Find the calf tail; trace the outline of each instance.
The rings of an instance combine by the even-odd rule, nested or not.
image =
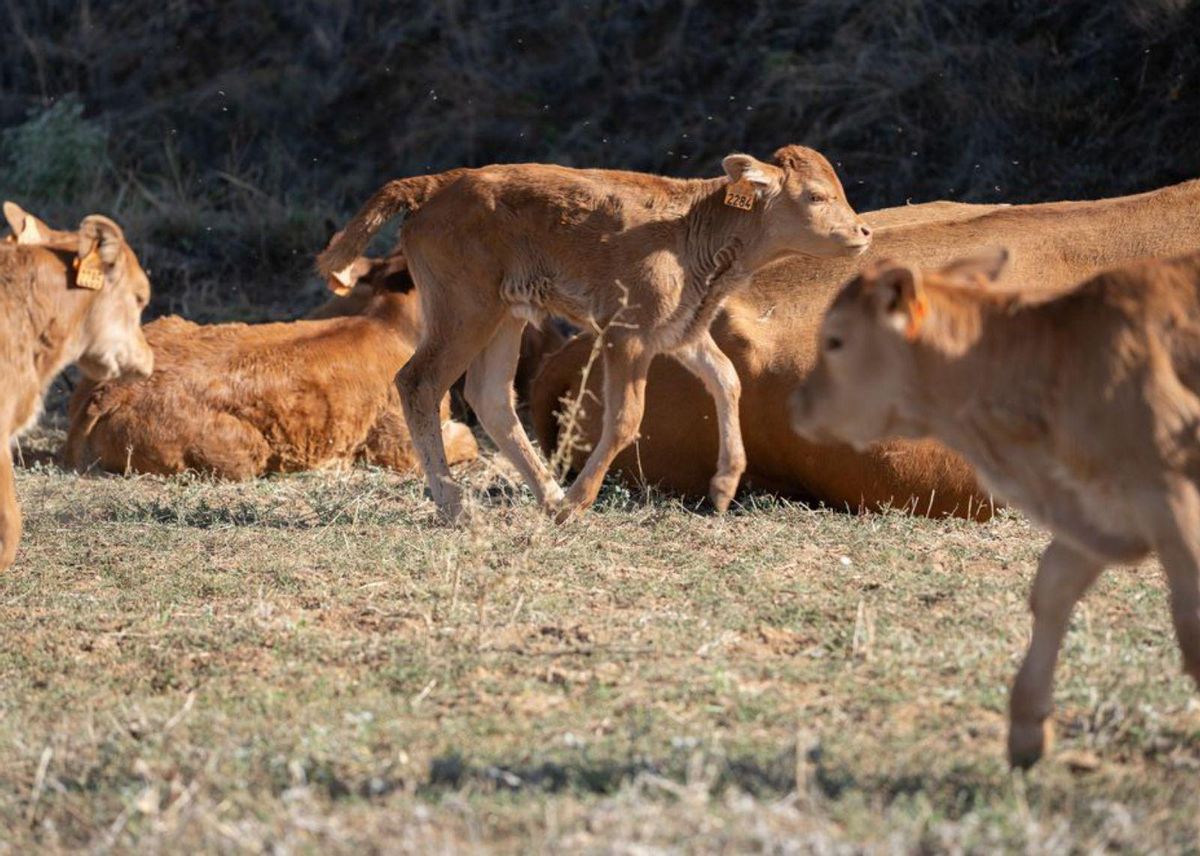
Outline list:
[[[460,178],[465,169],[457,169],[435,175],[428,175],[390,181],[374,193],[324,251],[318,255],[316,262],[317,269],[323,277],[328,278],[344,270],[358,258],[376,232],[389,220],[403,210],[415,211],[445,186]]]

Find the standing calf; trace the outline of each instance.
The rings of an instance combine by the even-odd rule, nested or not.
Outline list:
[[[462,492],[450,476],[437,428],[437,401],[465,370],[466,397],[497,446],[514,463],[543,505],[558,506],[560,521],[592,504],[612,459],[635,438],[642,416],[646,372],[655,353],[671,352],[702,379],[717,403],[722,448],[710,492],[718,510],[727,507],[746,464],[738,420],[739,381],[732,365],[709,335],[709,323],[724,301],[769,262],[792,254],[828,255],[861,253],[869,244],[870,232],[850,207],[833,168],[821,154],[796,145],[778,149],[771,165],[744,154],[729,155],[723,163],[728,179],[679,180],[628,172],[571,169],[545,165],[500,165],[392,181],[376,192],[318,260],[319,270],[338,279],[386,220],[406,209],[400,244],[420,291],[426,328],[420,347],[397,377],[404,410],[433,497],[442,516],[456,520],[462,512]],[[605,423],[598,443],[566,497],[527,438],[514,410],[512,385],[525,321],[551,314],[591,329],[605,328]]]
[[[125,372],[146,376],[153,370],[153,355],[140,329],[140,315],[150,296],[150,283],[118,226],[105,216],[94,215],[84,218],[72,240],[73,250],[63,246],[63,232],[54,246],[29,246],[12,241],[0,242],[0,388],[0,571],[9,567],[14,560],[21,529],[20,509],[16,501],[11,441],[37,420],[46,387],[67,365],[76,362],[86,377],[99,381],[109,380]],[[8,202],[3,207],[17,236],[34,234],[41,224]]]
[[[888,436],[936,437],[965,456],[999,496],[1019,506],[1052,531],[1053,539],[1041,559],[1031,595],[1033,638],[1011,692],[1009,754],[1013,765],[1030,766],[1043,754],[1048,742],[1054,667],[1073,607],[1106,565],[1135,561],[1156,550],[1168,576],[1172,612],[1185,670],[1200,684],[1200,336],[1200,253],[1114,268],[1066,291],[1024,293],[985,285],[1001,273],[1006,254],[956,262],[933,273],[885,262],[875,264],[842,288],[824,319],[818,365],[792,399],[794,429],[815,441],[844,440],[860,447]]]

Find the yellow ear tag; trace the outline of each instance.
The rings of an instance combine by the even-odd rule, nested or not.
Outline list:
[[[76,274],[75,283],[77,287],[89,290],[97,291],[103,287],[105,279],[102,261],[97,250],[93,249],[82,260],[76,257],[74,264]]]
[[[928,313],[928,306],[925,298],[922,294],[914,300],[910,310],[909,319],[905,331],[905,336],[908,341],[914,341],[918,338],[921,327]]]
[[[727,186],[724,199],[725,205],[747,211],[752,209],[756,196],[754,185],[748,180],[743,178]]]

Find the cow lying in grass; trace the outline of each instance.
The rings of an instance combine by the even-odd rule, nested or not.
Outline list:
[[[748,462],[745,479],[749,488],[772,491],[838,508],[877,509],[888,505],[931,515],[988,516],[992,506],[967,463],[934,441],[892,441],[860,452],[843,445],[816,444],[795,438],[781,403],[815,365],[820,317],[836,290],[864,264],[885,255],[918,265],[936,266],[986,245],[1006,245],[1013,251],[1006,280],[1045,287],[1065,286],[1111,265],[1141,257],[1171,255],[1200,247],[1200,180],[1146,193],[1097,201],[1005,206],[978,206],[939,202],[881,210],[861,215],[874,231],[872,248],[858,259],[809,259],[779,263],[758,273],[750,287],[731,298],[712,324],[712,337],[735,366],[742,383],[741,418]],[[638,442],[615,459],[614,468],[631,484],[646,483],[687,495],[703,497],[718,446],[715,411],[702,385],[669,356],[654,360],[647,382],[647,406]],[[593,348],[590,336],[575,340],[544,364],[531,389],[530,416],[543,449],[554,450],[560,438],[560,398],[573,396]],[[598,441],[602,413],[598,397],[588,397],[577,424],[577,442],[586,449]],[[595,394],[602,388],[603,365],[597,362],[590,371],[589,388]],[[567,458],[574,467],[582,466],[583,454],[577,448]]]
[[[100,215],[85,216],[76,234],[53,233],[10,202],[3,207],[16,235],[40,241],[53,239],[53,245],[31,246],[11,241],[0,242],[0,441],[0,571],[12,565],[21,533],[21,516],[15,493],[11,442],[37,420],[46,387],[68,364],[76,363],[87,378],[106,382],[126,372],[147,377],[153,369],[153,354],[142,333],[139,317],[150,296],[150,283],[118,225]]]
[[[82,470],[96,465],[111,472],[165,474],[194,470],[229,479],[246,479],[272,472],[291,472],[363,461],[406,473],[417,465],[392,379],[411,355],[420,331],[420,306],[402,259],[360,260],[354,274],[363,281],[358,294],[369,295],[354,315],[288,323],[199,325],[173,316],[149,323],[144,330],[157,359],[157,370],[147,381],[84,382],[75,391],[69,405],[70,426],[64,456],[66,464]],[[479,450],[469,428],[450,419],[447,399],[440,406],[440,428],[451,464],[475,459]]]
[[[790,145],[777,151],[772,165],[739,153],[724,160],[727,177],[705,180],[679,180],[627,172],[571,169],[545,165],[502,165],[392,181],[377,191],[318,260],[319,271],[339,279],[386,220],[408,210],[399,241],[421,294],[427,334],[396,382],[435,504],[445,519],[457,519],[462,511],[462,494],[449,472],[437,429],[437,402],[465,370],[467,399],[487,432],[531,486],[539,502],[559,509],[560,521],[592,504],[613,458],[635,438],[642,416],[646,374],[654,354],[671,352],[700,377],[716,400],[722,444],[710,494],[719,510],[729,505],[745,465],[737,414],[740,391],[736,372],[707,331],[722,302],[748,283],[754,271],[788,254],[854,255],[868,247],[871,233],[850,207],[833,168],[817,151]],[[606,327],[605,425],[591,456],[565,497],[544,462],[531,445],[514,411],[512,384],[525,321],[550,314],[589,328]]]
[[[1000,252],[989,258],[966,259],[933,272],[886,262],[875,263],[841,290],[823,320],[817,369],[793,397],[795,430],[816,442],[846,441],[861,447],[887,437],[936,437],[964,455],[999,496],[1020,507],[1052,531],[1053,539],[1042,557],[1032,591],[1033,637],[1011,695],[1009,753],[1013,765],[1030,766],[1043,754],[1048,742],[1054,668],[1073,607],[1107,564],[1133,562],[1156,550],[1167,573],[1174,621],[1186,671],[1200,684],[1200,357],[1200,253],[1115,268],[1057,294],[990,287],[1005,259]]]

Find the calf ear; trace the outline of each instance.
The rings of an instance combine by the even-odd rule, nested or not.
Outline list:
[[[84,259],[93,252],[97,252],[102,262],[107,266],[115,264],[120,257],[120,252],[125,240],[121,228],[112,220],[101,215],[90,215],[81,222],[79,229],[79,245],[78,254],[80,259]]]
[[[884,322],[903,334],[911,341],[918,337],[928,309],[919,269],[905,265],[894,265],[880,270],[872,282],[871,293],[875,308]]]
[[[753,185],[758,198],[763,198],[768,192],[773,193],[779,190],[782,180],[782,174],[779,168],[765,163],[747,154],[735,153],[724,158],[722,164],[725,172],[733,182],[745,181]]]
[[[996,281],[1002,274],[1010,258],[1009,250],[1000,247],[986,249],[972,255],[958,259],[943,267],[939,272],[942,277],[964,284],[983,284]]]
[[[24,210],[16,204],[6,200],[3,204],[3,213],[13,233],[13,238],[18,244],[33,245],[46,243],[49,238],[50,231],[46,224]]]

